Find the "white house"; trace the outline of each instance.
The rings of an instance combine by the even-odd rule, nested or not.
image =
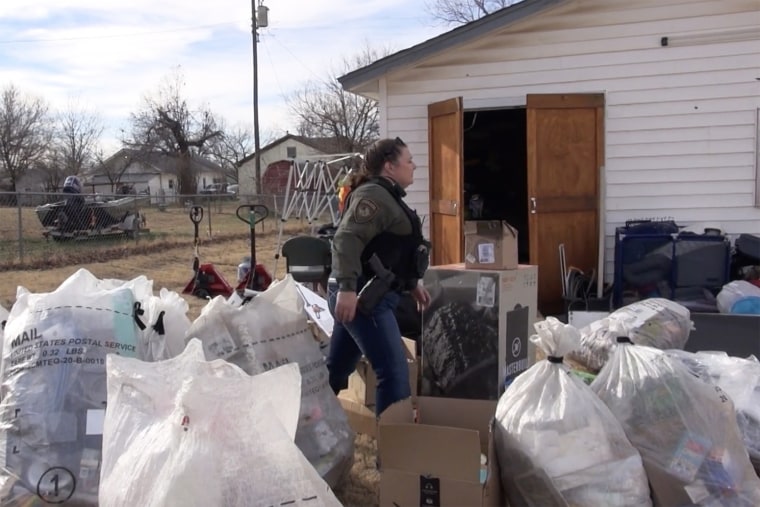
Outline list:
[[[86,178],[85,185],[88,191],[105,194],[120,193],[131,191],[156,195],[175,196],[177,189],[176,160],[160,153],[144,154],[134,150],[126,149],[120,149],[105,161],[102,167],[98,168]],[[197,180],[197,192],[212,183],[227,182],[224,172],[220,166],[202,157],[192,156],[191,161],[191,168],[195,173]]]
[[[419,167],[407,201],[430,218],[425,222],[434,245],[433,260],[436,264],[462,261],[462,224],[471,196],[479,194],[492,215],[499,214],[520,229],[522,261],[539,265],[539,300],[555,304],[561,295],[558,252],[560,242],[567,247],[568,263],[585,270],[603,268],[606,280],[611,280],[614,267],[614,232],[628,219],[670,217],[684,225],[714,223],[729,233],[760,233],[760,178],[758,174],[758,112],[760,108],[760,0],[526,0],[340,77],[343,88],[378,100],[381,136],[401,137],[409,146]]]
[[[260,163],[262,178],[271,164],[285,160],[307,160],[313,157],[319,158],[331,154],[340,153],[336,140],[329,138],[313,138],[291,134],[287,134],[260,148]],[[255,153],[241,160],[238,173],[239,195],[256,195],[255,172]]]

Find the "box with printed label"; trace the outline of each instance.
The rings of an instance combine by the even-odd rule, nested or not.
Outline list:
[[[528,339],[534,332],[533,325],[537,317],[537,266],[521,265],[516,269],[499,271],[466,269],[463,264],[430,267],[424,278],[424,284],[431,295],[431,306],[423,313],[420,395],[464,399],[497,400],[505,388],[516,376],[535,362],[535,353]]]
[[[380,460],[380,507],[413,506],[503,506],[500,476],[491,430],[497,402],[480,400],[462,400],[418,397],[417,420],[414,420],[411,404],[408,400],[394,404],[381,414],[378,424],[378,453]]]
[[[493,221],[465,221],[464,226],[465,256],[465,268],[502,270],[518,268],[518,233],[516,229],[505,221],[491,220]]]

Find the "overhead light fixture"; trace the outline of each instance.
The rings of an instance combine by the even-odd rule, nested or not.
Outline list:
[[[670,36],[663,36],[660,40],[661,47],[683,46],[687,46],[716,43],[740,42],[760,39],[760,25],[747,28],[697,33],[687,33]]]

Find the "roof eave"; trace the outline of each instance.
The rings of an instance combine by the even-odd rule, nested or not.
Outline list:
[[[377,81],[384,75],[401,67],[411,65],[443,51],[469,42],[485,34],[521,20],[550,7],[560,4],[567,0],[523,0],[523,1],[461,26],[411,47],[385,57],[369,65],[340,76],[338,80],[344,89],[364,95],[378,85],[371,83]]]

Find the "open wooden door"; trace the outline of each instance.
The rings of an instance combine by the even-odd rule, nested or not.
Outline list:
[[[543,315],[563,312],[562,288],[559,259],[559,245],[565,243],[567,263],[588,273],[597,268],[599,240],[600,171],[604,155],[604,96],[600,94],[527,95],[527,131],[530,262],[539,266],[538,306]]]
[[[428,105],[430,208],[430,238],[433,245],[431,255],[431,265],[440,265],[463,262],[463,215],[461,202],[463,194],[463,113],[462,98],[459,97]]]

